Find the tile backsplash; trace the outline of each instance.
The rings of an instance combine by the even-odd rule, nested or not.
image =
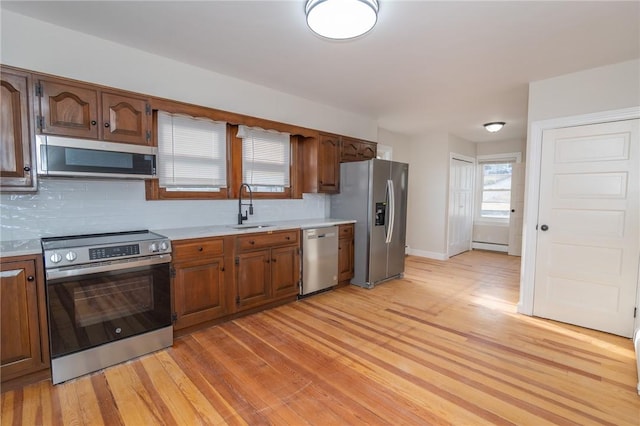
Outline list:
[[[43,236],[56,236],[140,229],[161,229],[196,226],[236,224],[238,209],[238,200],[195,201],[145,201],[144,181],[60,179],[44,178],[39,180],[39,189],[37,193],[0,193],[0,241],[39,238]],[[325,218],[329,211],[329,197],[323,194],[304,194],[303,200],[254,200],[254,215],[249,217],[248,223],[281,220]]]

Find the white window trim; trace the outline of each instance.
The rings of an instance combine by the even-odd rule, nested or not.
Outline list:
[[[488,218],[480,216],[480,211],[482,204],[483,183],[482,168],[482,163],[493,162],[508,162],[521,163],[522,152],[512,152],[510,153],[491,154],[483,155],[477,155],[476,158],[477,162],[476,181],[477,182],[475,194],[474,224],[482,225],[509,226],[509,218]]]

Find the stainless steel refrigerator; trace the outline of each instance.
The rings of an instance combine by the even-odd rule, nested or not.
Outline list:
[[[406,237],[406,216],[408,181],[408,164],[384,160],[375,159],[366,161],[342,163],[340,169],[340,193],[331,196],[331,218],[355,219],[354,277],[350,283],[367,288],[372,288],[378,283],[403,275]]]

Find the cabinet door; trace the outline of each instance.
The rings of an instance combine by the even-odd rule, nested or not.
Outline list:
[[[226,314],[228,310],[225,301],[224,264],[223,257],[217,258],[207,258],[177,263],[173,266],[175,270],[174,287],[174,302],[177,318],[174,328],[177,330],[220,317]]]
[[[371,159],[376,158],[377,154],[377,144],[371,142],[361,141],[358,153],[359,160],[367,160]]]
[[[269,285],[269,276],[271,260],[270,250],[259,251],[241,254],[238,256],[237,273],[237,297],[236,302],[238,310],[242,310],[251,307],[267,302],[270,297]]]
[[[340,162],[349,162],[358,161],[359,143],[357,140],[345,137],[342,137],[341,145],[341,149]]]
[[[318,168],[319,192],[330,193],[335,193],[339,192],[339,137],[331,135],[322,135],[321,133],[320,137],[318,161]]]
[[[99,135],[98,128],[98,91],[90,86],[73,85],[55,80],[39,80],[41,93],[40,104],[40,113],[42,117],[40,131],[44,134],[78,137],[97,139]]]
[[[10,190],[35,190],[34,169],[35,165],[32,158],[32,126],[29,90],[31,83],[30,74],[4,68],[0,68],[0,175],[2,188]]]
[[[0,285],[0,376],[3,381],[36,371],[44,366],[42,356],[39,324],[36,273],[34,260],[1,263]]]
[[[114,93],[103,92],[101,97],[102,101],[102,139],[109,141],[145,145],[151,145],[151,140],[149,129],[150,107],[146,99],[126,96]]]
[[[299,293],[300,269],[300,264],[298,246],[275,248],[271,250],[271,280],[272,296],[276,298],[295,295]]]
[[[354,272],[353,252],[354,244],[353,239],[345,238],[340,238],[339,241],[338,267],[339,271],[339,282],[343,282],[348,281],[353,278]]]

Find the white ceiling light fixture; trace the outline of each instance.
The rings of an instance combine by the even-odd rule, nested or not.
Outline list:
[[[488,122],[490,123],[486,123],[483,125],[485,129],[489,132],[493,133],[497,132],[501,130],[505,124],[505,122]]]
[[[308,25],[311,30],[320,36],[331,39],[342,40],[354,38],[363,35],[372,29],[376,25],[379,6],[377,0],[308,0],[305,7],[305,11]]]

